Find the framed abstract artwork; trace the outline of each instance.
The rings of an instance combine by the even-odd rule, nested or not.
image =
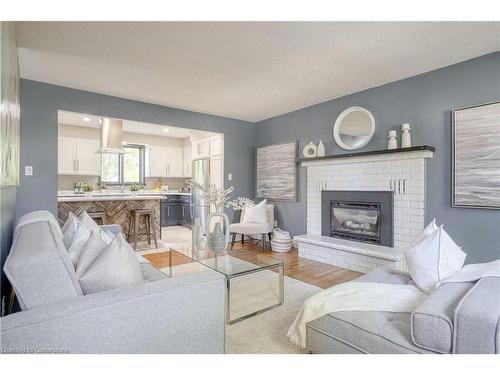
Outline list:
[[[297,201],[297,167],[296,163],[297,153],[297,141],[289,141],[291,142],[279,143],[257,148],[256,153],[256,197],[276,201]]]
[[[19,181],[19,163],[20,141],[20,118],[19,95],[19,67],[17,57],[17,47],[14,35],[14,24],[11,22],[2,22],[1,25],[1,67],[0,104],[1,109],[0,114],[0,187],[6,187],[18,185]]]
[[[461,207],[500,209],[500,101],[452,110],[452,142],[453,146],[452,153],[452,207]]]

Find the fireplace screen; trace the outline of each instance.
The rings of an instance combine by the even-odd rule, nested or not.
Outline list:
[[[331,202],[331,236],[336,237],[357,240],[376,243],[380,243],[380,204],[339,202]]]

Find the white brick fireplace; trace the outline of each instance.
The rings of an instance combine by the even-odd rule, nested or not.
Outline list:
[[[301,165],[307,168],[307,235],[295,237],[299,244],[299,256],[363,272],[367,271],[380,265],[388,265],[398,268],[405,268],[402,251],[424,227],[425,215],[425,190],[426,160],[433,157],[433,148],[423,147],[404,152],[389,152],[348,154],[344,157],[328,157],[311,160],[302,160]],[[321,194],[322,190],[376,191],[394,191],[393,227],[394,239],[394,248],[327,237],[321,237]]]

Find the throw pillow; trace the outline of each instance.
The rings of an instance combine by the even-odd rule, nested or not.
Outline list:
[[[433,234],[426,237],[406,251],[405,256],[409,272],[414,282],[420,289],[427,293],[431,293],[437,285],[442,280],[450,276],[461,269],[465,261],[466,255],[456,244],[441,226]]]
[[[90,236],[84,245],[81,251],[80,256],[76,264],[76,274],[78,279],[82,278],[81,277],[100,254],[109,246],[106,242],[102,240],[101,236],[97,232],[92,232]]]
[[[243,219],[242,223],[267,223],[267,198],[258,204],[252,207],[246,207],[244,212]]]
[[[68,218],[65,223],[62,229],[63,237],[63,243],[67,249],[70,245],[78,227],[79,219],[71,212],[69,212]]]
[[[115,236],[109,236],[106,232],[102,230],[98,224],[94,221],[86,211],[83,211],[80,216],[79,219],[80,221],[89,231],[98,233],[102,240],[108,244],[110,244],[114,237]]]
[[[69,256],[72,261],[73,265],[76,266],[81,254],[83,248],[90,236],[91,232],[86,228],[78,221],[76,224],[76,230],[71,240],[71,242],[67,248]]]
[[[144,282],[139,263],[135,254],[128,243],[126,242],[121,234],[117,234],[107,249],[104,249],[86,270],[79,279],[84,294],[90,294],[112,289],[136,285]]]
[[[432,234],[437,230],[439,229],[437,225],[436,224],[436,219],[433,219],[431,223],[426,226],[420,234],[416,236],[416,237],[411,243],[408,248],[410,248],[414,245],[422,240],[426,237]]]

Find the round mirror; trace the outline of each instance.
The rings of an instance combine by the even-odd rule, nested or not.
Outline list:
[[[333,129],[334,138],[337,144],[344,149],[348,150],[352,150],[364,147],[369,142],[373,135],[375,130],[375,121],[371,112],[364,108],[360,107],[350,107],[341,113],[336,120]]]

